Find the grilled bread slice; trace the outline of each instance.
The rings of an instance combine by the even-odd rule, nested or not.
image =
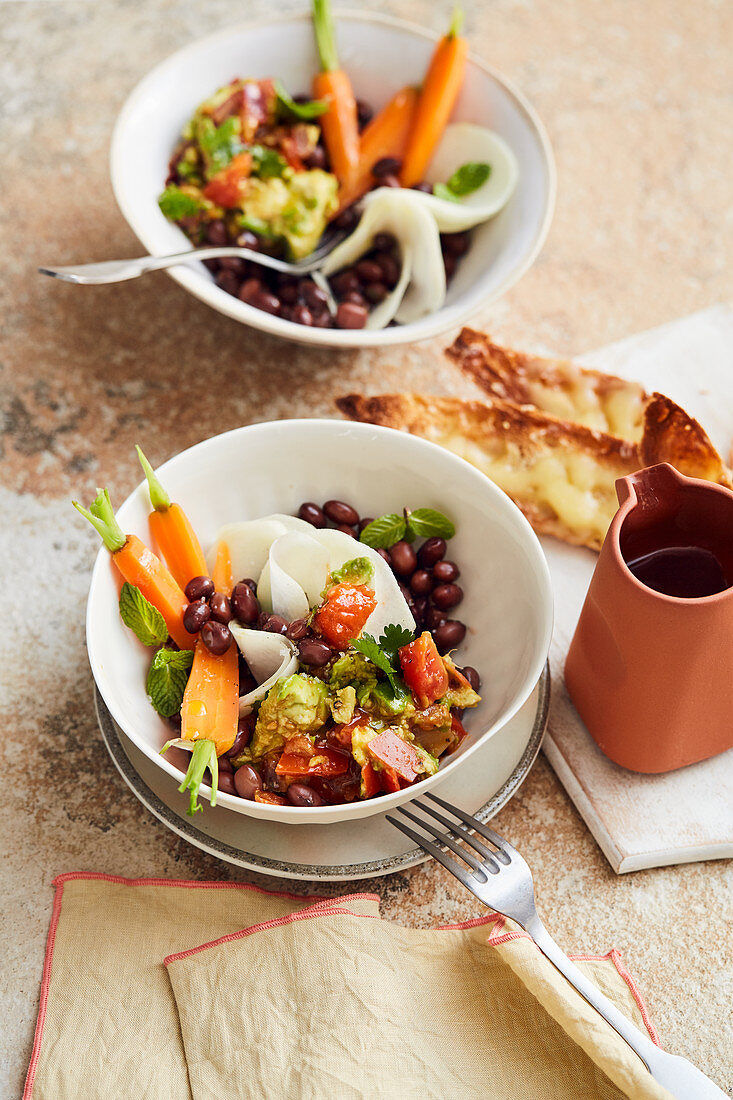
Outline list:
[[[644,423],[644,410],[649,397],[641,386],[612,375],[580,367],[571,361],[543,358],[502,347],[492,342],[489,336],[465,327],[445,354],[452,360],[491,397],[535,407],[551,415],[632,441],[641,440]]]

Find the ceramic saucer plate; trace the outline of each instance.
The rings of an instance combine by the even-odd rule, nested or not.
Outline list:
[[[423,863],[428,857],[385,820],[385,815],[375,815],[367,819],[323,825],[289,825],[247,817],[225,808],[207,806],[193,820],[185,815],[189,797],[178,792],[176,781],[153,764],[116,725],[97,690],[95,707],[105,744],[122,777],[143,805],[172,831],[204,851],[238,867],[278,877],[307,880],[347,880],[381,876]],[[519,712],[472,756],[470,768],[460,769],[436,788],[438,794],[486,822],[515,794],[529,771],[540,748],[549,710],[550,678],[547,666],[534,690]]]

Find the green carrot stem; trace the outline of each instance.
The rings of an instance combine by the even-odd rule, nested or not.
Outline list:
[[[460,6],[455,6],[453,13],[452,18],[447,37],[451,38],[460,36],[463,29],[464,19],[464,14]]]
[[[147,480],[150,498],[153,507],[156,511],[163,512],[167,510],[170,506],[171,502],[169,497],[159,480],[154,470],[142,451],[139,445],[136,445],[136,450]]]
[[[212,807],[216,805],[216,797],[218,778],[218,761],[214,742],[207,739],[200,739],[195,742],[188,769],[182,783],[179,788],[180,792],[190,791],[190,801],[187,813],[190,817],[203,808],[198,802],[198,792],[203,781],[204,773],[208,768],[211,773],[211,792],[210,803]]]
[[[322,70],[328,72],[335,71],[340,68],[335,34],[335,30],[330,0],[313,0],[313,23],[317,48]]]
[[[101,537],[106,548],[113,553],[123,548],[127,541],[127,537],[118,524],[114,514],[108,490],[98,490],[98,494],[88,510],[82,506],[76,501],[72,501],[73,505],[94,527]]]

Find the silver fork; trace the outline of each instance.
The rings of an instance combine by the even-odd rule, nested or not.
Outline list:
[[[516,849],[493,830],[463,811],[432,794],[425,794],[424,800],[411,802],[410,806],[428,817],[427,821],[401,805],[396,812],[420,827],[422,834],[389,813],[386,818],[439,862],[485,905],[516,922],[528,933],[540,950],[587,1001],[610,1025],[642,1060],[654,1079],[679,1100],[701,1100],[725,1097],[724,1093],[706,1076],[686,1059],[663,1052],[621,1013],[603,993],[572,963],[547,932],[536,912],[532,874],[526,862]],[[457,820],[451,820],[428,803],[436,804]],[[436,826],[430,817],[449,829],[448,834]],[[443,849],[448,849],[462,860],[466,868]],[[491,847],[471,833],[469,829],[488,841]],[[467,847],[458,843],[458,837]]]
[[[339,231],[332,234],[303,261],[292,263],[241,246],[216,246],[201,248],[164,256],[146,256],[123,260],[116,260],[76,265],[38,268],[39,272],[64,281],[85,285],[95,285],[113,283],[134,279],[145,273],[202,260],[229,257],[240,257],[276,271],[297,276],[311,273],[317,270],[330,253],[347,235],[347,231]]]

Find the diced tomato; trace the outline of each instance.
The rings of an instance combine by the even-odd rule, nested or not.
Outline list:
[[[310,758],[297,754],[284,752],[281,756],[276,767],[276,775],[299,778],[306,776],[317,776],[323,778],[328,778],[344,774],[348,771],[349,759],[347,755],[337,749],[322,748],[316,750]]]
[[[329,730],[327,734],[329,741],[349,751],[351,750],[353,733],[358,727],[368,724],[369,718],[367,713],[357,708],[352,719],[349,723],[338,725]]]
[[[382,790],[382,786],[380,776],[370,763],[366,763],[361,769],[362,789],[362,796],[365,798],[370,798],[376,795]]]
[[[241,202],[244,186],[251,173],[252,161],[251,153],[243,152],[236,155],[232,160],[229,165],[211,179],[203,189],[204,196],[211,201],[227,209],[235,208]]]
[[[379,773],[383,789],[387,793],[395,793],[402,789],[399,778],[396,772],[390,768],[385,768]]]
[[[448,689],[449,684],[447,672],[431,634],[425,631],[418,638],[399,649],[400,663],[405,681],[417,700],[420,708],[424,709],[444,695]]]
[[[451,714],[451,727],[453,734],[456,739],[456,748],[462,741],[467,734],[467,730],[463,726],[459,718],[455,714]]]
[[[376,762],[384,768],[392,769],[401,778],[411,783],[423,769],[422,760],[414,746],[405,741],[392,730],[387,729],[369,742],[366,750],[371,760]]]
[[[366,585],[344,583],[334,586],[328,593],[326,601],[316,614],[314,622],[317,629],[329,644],[335,648],[346,649],[350,641],[358,636],[377,603],[375,593]]]
[[[262,803],[276,805],[288,805],[288,800],[284,797],[268,791],[256,790],[254,796],[254,801]]]
[[[283,753],[297,755],[308,759],[314,755],[316,751],[311,739],[305,735],[299,735],[286,741],[283,749]]]

